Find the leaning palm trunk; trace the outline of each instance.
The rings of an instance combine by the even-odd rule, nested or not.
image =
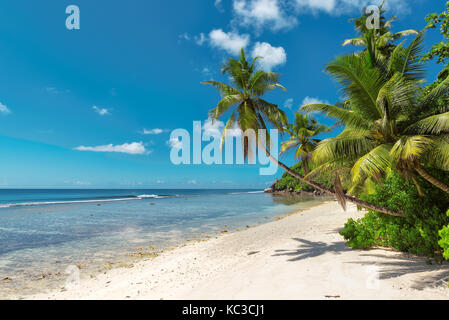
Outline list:
[[[306,179],[302,176],[285,165],[272,156],[268,150],[263,146],[260,147],[265,151],[266,155],[280,167],[284,169],[288,174],[296,178],[302,182],[309,185],[330,195],[340,197],[333,190],[321,185],[317,183]],[[355,204],[359,206],[386,214],[393,216],[402,217],[404,213],[394,211],[387,208],[375,205],[367,202],[346,194],[340,196],[342,196],[345,200]]]
[[[427,172],[418,164],[415,166],[415,170],[426,180],[432,184],[445,192],[449,194],[449,187],[445,184],[432,176]]]

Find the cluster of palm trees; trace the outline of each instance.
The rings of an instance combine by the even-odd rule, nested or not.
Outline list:
[[[290,139],[282,144],[282,153],[293,148],[297,158],[301,160],[306,176],[302,176],[272,156],[268,147],[262,145],[268,156],[291,175],[301,181],[329,194],[335,195],[345,209],[346,200],[369,209],[400,217],[403,213],[362,201],[356,197],[374,183],[379,183],[392,169],[414,183],[421,194],[418,175],[449,194],[449,187],[425,170],[427,166],[449,171],[449,108],[435,108],[437,101],[449,93],[449,77],[423,96],[419,96],[424,80],[421,59],[424,33],[411,30],[395,33],[390,32],[392,18],[386,22],[382,14],[380,30],[365,29],[364,17],[354,20],[361,37],[345,41],[343,45],[352,44],[363,46],[363,50],[354,54],[339,57],[327,64],[326,70],[342,88],[345,100],[334,105],[324,104],[311,104],[300,107],[293,124],[289,124],[286,114],[276,105],[262,99],[265,93],[278,88],[286,90],[279,82],[279,74],[256,69],[257,57],[249,63],[242,48],[239,59],[230,58],[223,67],[223,74],[229,75],[231,84],[214,81],[203,82],[215,86],[222,95],[222,99],[210,113],[211,119],[218,119],[230,113],[223,135],[226,136],[226,130],[238,125],[243,131],[265,129],[270,125],[289,134]],[[315,137],[331,129],[321,125],[305,113],[314,111],[334,118],[345,128],[338,136],[320,141]],[[313,182],[312,177],[324,171],[332,172],[335,178],[333,190]],[[392,43],[403,36],[415,34],[415,39],[408,45]],[[343,192],[342,179],[349,182],[348,192]],[[311,172],[309,162],[315,163]]]

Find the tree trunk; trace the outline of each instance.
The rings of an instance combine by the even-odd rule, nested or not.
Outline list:
[[[305,176],[307,176],[310,172],[308,161],[308,156],[303,156],[302,158],[302,162]]]
[[[423,178],[432,184],[445,192],[449,194],[449,187],[445,184],[432,176],[428,173],[418,164],[416,164],[415,169]]]
[[[264,150],[267,156],[273,161],[280,167],[284,169],[288,174],[296,178],[302,182],[324,192],[329,195],[336,196],[335,192],[332,190],[315,182],[307,180],[299,174],[289,168],[289,167],[282,163],[272,156],[264,146],[261,146]],[[346,200],[359,206],[386,214],[399,217],[403,216],[403,212],[398,212],[379,206],[372,204],[349,195],[345,194],[344,197]]]

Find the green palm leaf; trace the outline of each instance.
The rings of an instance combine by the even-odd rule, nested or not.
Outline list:
[[[365,155],[360,158],[354,165],[352,169],[352,180],[354,183],[358,183],[367,177],[379,177],[388,169],[391,164],[391,159],[390,155],[391,145],[383,144],[371,150]]]
[[[424,136],[403,136],[395,143],[391,150],[390,154],[395,162],[406,161],[413,161],[419,158],[427,151],[431,148],[434,143],[432,139],[428,137]]]
[[[368,129],[372,128],[372,122],[364,118],[353,111],[341,108],[336,106],[324,104],[307,104],[299,109],[309,112],[322,112],[329,116],[334,118],[342,122],[349,127],[354,128]]]
[[[449,133],[449,112],[439,114],[425,118],[414,123],[405,130],[406,132],[418,134],[431,135],[438,135],[444,133]]]

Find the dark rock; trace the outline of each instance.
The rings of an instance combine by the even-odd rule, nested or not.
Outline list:
[[[276,179],[274,183],[268,188],[263,191],[266,193],[273,193],[275,190],[275,186],[278,181],[278,179]]]

